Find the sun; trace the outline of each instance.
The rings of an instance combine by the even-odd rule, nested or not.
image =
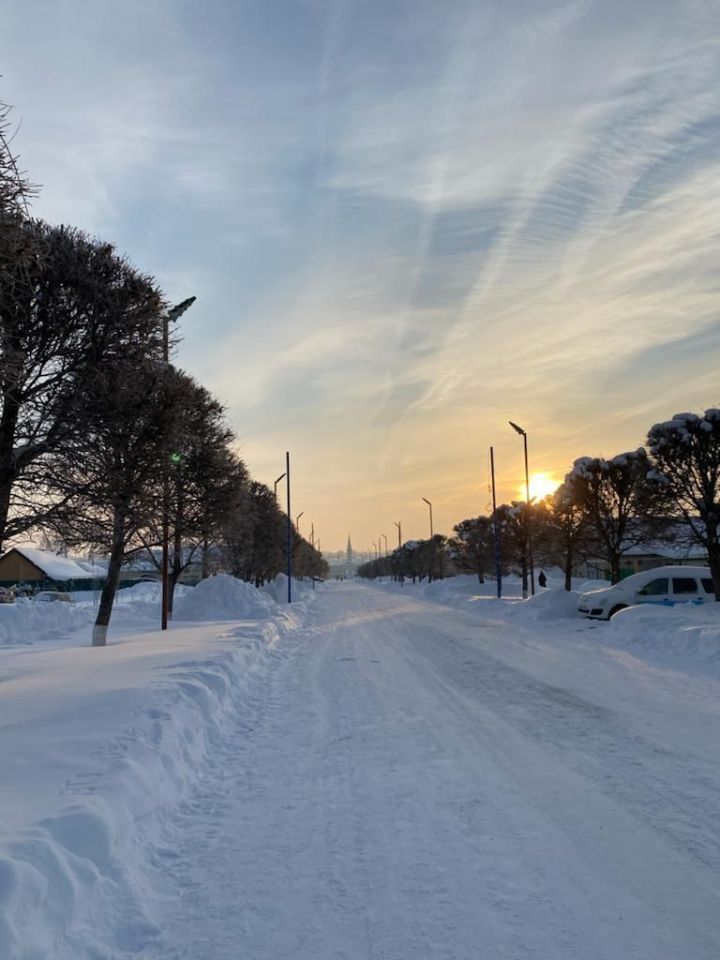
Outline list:
[[[530,475],[529,482],[531,500],[537,501],[541,500],[555,492],[560,484],[551,474],[544,472],[537,472]],[[520,494],[520,499],[525,501],[526,495],[526,491],[523,484]]]

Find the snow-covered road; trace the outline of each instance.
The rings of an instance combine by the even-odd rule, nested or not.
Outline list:
[[[286,636],[203,773],[202,786],[166,821],[152,861],[167,882],[158,938],[139,955],[156,960],[520,960],[718,960],[720,948],[720,681],[662,669],[596,644],[586,625],[545,624],[541,630],[475,613],[458,612],[393,591],[350,583],[330,586],[303,628]]]

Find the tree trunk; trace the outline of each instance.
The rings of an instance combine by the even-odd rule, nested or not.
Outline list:
[[[10,506],[12,488],[16,477],[16,468],[14,447],[19,413],[19,402],[13,397],[12,393],[6,393],[3,399],[3,409],[0,421],[0,549],[4,543]]]
[[[611,572],[611,584],[617,584],[620,580],[620,554],[613,554],[609,557]]]
[[[107,575],[101,594],[97,617],[93,628],[92,641],[92,646],[105,646],[107,641],[107,632],[117,588],[125,547],[124,530],[124,516],[116,507],[113,519],[113,527],[110,557]]]

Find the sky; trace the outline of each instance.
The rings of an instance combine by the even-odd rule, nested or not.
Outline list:
[[[252,476],[271,485],[292,452],[293,508],[306,535],[312,522],[323,549],[370,548],[384,532],[393,544],[400,521],[404,539],[428,535],[427,499],[433,502],[435,533],[488,510],[489,446],[494,446],[500,500],[520,497],[523,479],[522,442],[507,423],[513,419],[528,433],[530,469],[560,481],[577,456],[614,454],[641,446],[649,426],[678,412],[720,405],[720,279],[720,0],[388,0],[94,0],[0,0],[0,99],[14,105],[15,149],[39,190],[32,212],[52,222],[71,223],[116,244],[137,266],[154,275],[171,303],[198,296],[180,323],[177,362],[222,399]]]

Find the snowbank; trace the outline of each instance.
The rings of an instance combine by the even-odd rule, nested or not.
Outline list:
[[[279,655],[274,645],[286,621],[279,612],[277,620],[222,629],[216,626],[175,626],[169,634],[141,633],[100,650],[87,647],[44,649],[37,655],[28,649],[5,650],[1,663],[5,709],[0,724],[3,776],[0,788],[3,816],[0,826],[0,956],[5,960],[121,960],[141,954],[150,957],[160,932],[156,924],[166,892],[166,878],[174,853],[162,845],[164,820],[203,778],[221,740],[249,704],[264,701],[267,670]]]
[[[252,620],[268,618],[277,612],[277,606],[267,594],[248,583],[226,574],[219,574],[202,581],[176,602],[173,619],[177,621],[191,621]]]
[[[0,604],[0,645],[31,643],[35,640],[76,629],[92,622],[94,615],[92,607],[58,602],[46,603],[25,599],[19,599],[12,604]]]
[[[655,659],[672,659],[680,657],[688,661],[709,664],[720,664],[720,604],[708,603],[701,606],[694,606],[690,604],[667,607],[643,605],[628,608],[619,612],[606,624],[603,639],[608,643],[651,655]]]
[[[576,591],[566,591],[562,589],[544,589],[527,599],[527,600],[505,605],[506,615],[514,619],[518,618],[533,621],[541,621],[569,619],[578,620],[579,616],[577,608],[579,595]]]
[[[271,581],[265,584],[261,589],[269,595],[279,604],[287,604],[287,583],[288,579],[285,574],[280,574]],[[312,582],[293,580],[292,589],[292,600],[293,602],[307,599],[320,588],[320,584],[316,584],[316,588],[313,592]]]

